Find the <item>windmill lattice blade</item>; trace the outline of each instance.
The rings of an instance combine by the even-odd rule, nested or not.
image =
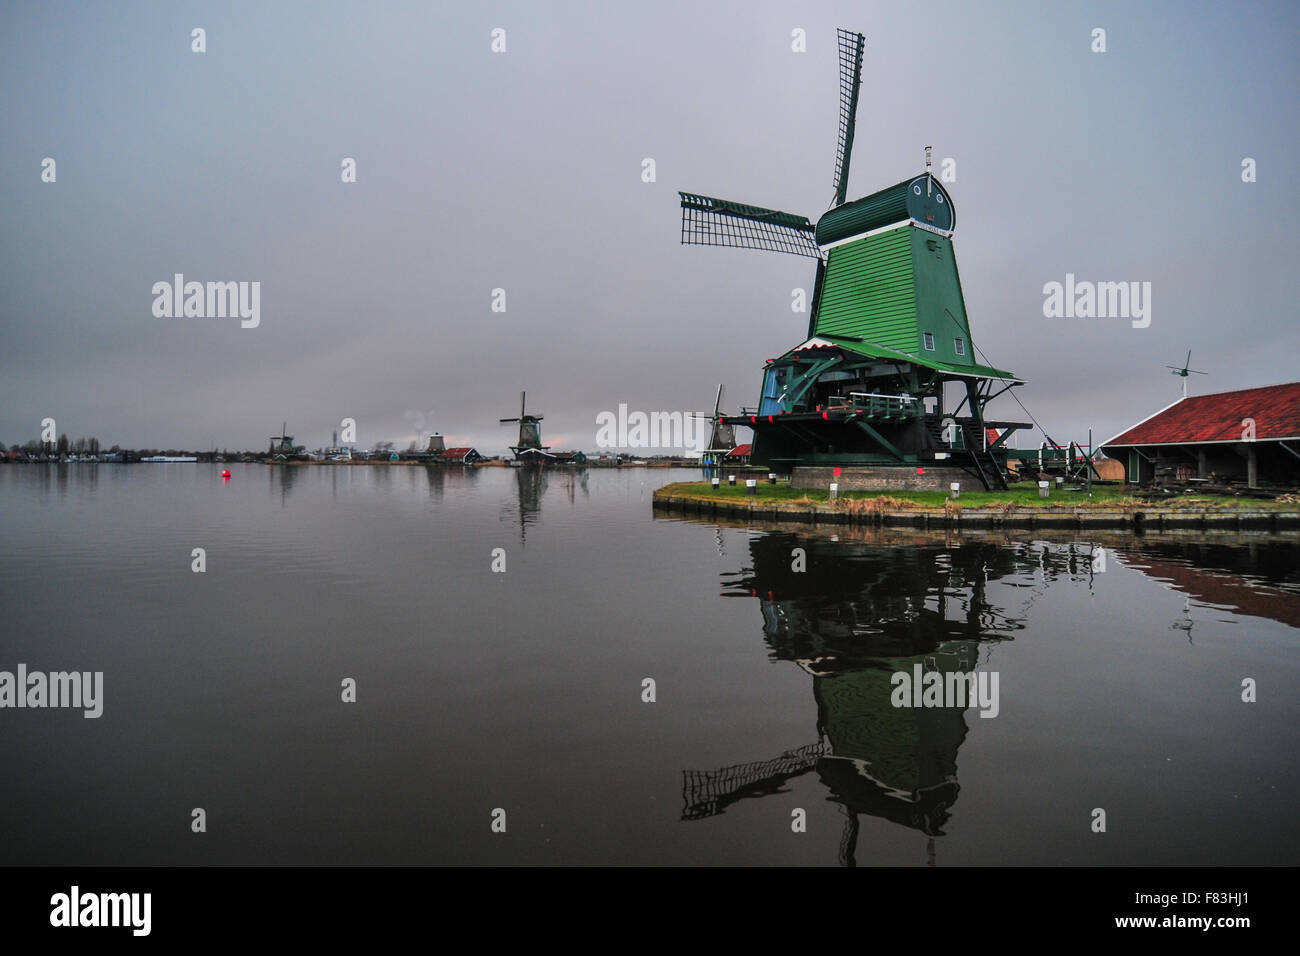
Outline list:
[[[780,252],[820,259],[821,253],[815,239],[815,227],[807,218],[779,211],[680,191],[682,214],[681,244],[704,245],[756,249]]]
[[[853,148],[865,37],[861,34],[837,29],[840,78],[839,125],[833,186],[836,194],[836,205],[844,204],[846,197],[851,154]]]

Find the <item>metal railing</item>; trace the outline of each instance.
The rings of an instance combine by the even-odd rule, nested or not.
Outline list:
[[[918,397],[910,395],[890,395],[877,393],[851,392],[846,395],[830,395],[822,407],[853,412],[871,417],[892,418],[919,417],[922,413],[923,409]],[[741,406],[739,415],[744,416],[759,415],[759,408]],[[793,411],[812,411],[811,406],[799,405]]]
[[[921,406],[916,397],[911,395],[889,395],[877,393],[849,392],[848,403],[855,412],[864,413],[870,417],[897,418],[917,416],[921,411]]]

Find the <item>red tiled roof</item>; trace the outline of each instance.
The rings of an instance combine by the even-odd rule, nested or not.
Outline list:
[[[442,453],[442,457],[460,459],[464,457],[474,450],[472,447],[456,447],[447,449]]]
[[[728,452],[726,457],[741,457],[751,455],[752,443],[737,446]]]
[[[1190,397],[1179,401],[1102,444],[1112,446],[1147,445],[1211,442],[1239,442],[1244,440],[1243,419],[1254,419],[1256,440],[1300,438],[1300,382],[1286,384]]]

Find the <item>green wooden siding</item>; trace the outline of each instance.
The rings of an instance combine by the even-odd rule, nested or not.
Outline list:
[[[926,353],[929,358],[951,365],[962,366],[974,365],[974,350],[951,240],[920,229],[910,229],[918,334],[916,348],[922,350],[921,334],[928,331],[935,335],[935,351]],[[959,337],[965,341],[965,354],[957,354],[954,340]]]
[[[916,320],[916,297],[913,276],[913,249],[908,225],[830,249],[815,333],[863,338],[868,342],[913,354],[919,347]]]
[[[953,366],[974,366],[975,355],[951,241],[927,231],[906,225],[830,249],[821,301],[814,334],[855,338],[937,363]],[[933,333],[935,350],[924,348],[924,332]],[[958,337],[964,341],[964,354],[958,354],[954,343]]]

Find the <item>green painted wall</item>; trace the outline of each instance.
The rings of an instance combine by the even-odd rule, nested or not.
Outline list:
[[[910,229],[907,225],[830,249],[815,333],[860,337],[877,344],[911,353],[917,348],[916,309]]]
[[[934,332],[935,352],[923,352],[929,358],[960,366],[975,365],[971,336],[951,240],[920,229],[909,229],[910,233],[918,334],[913,351],[923,349],[922,332]],[[957,355],[954,340],[959,337],[964,340],[964,355]]]
[[[830,249],[815,333],[854,337],[926,359],[964,367],[975,365],[974,351],[951,240],[924,230],[906,225]],[[923,332],[933,332],[935,350],[925,350]],[[964,354],[956,354],[955,338],[964,339]]]

